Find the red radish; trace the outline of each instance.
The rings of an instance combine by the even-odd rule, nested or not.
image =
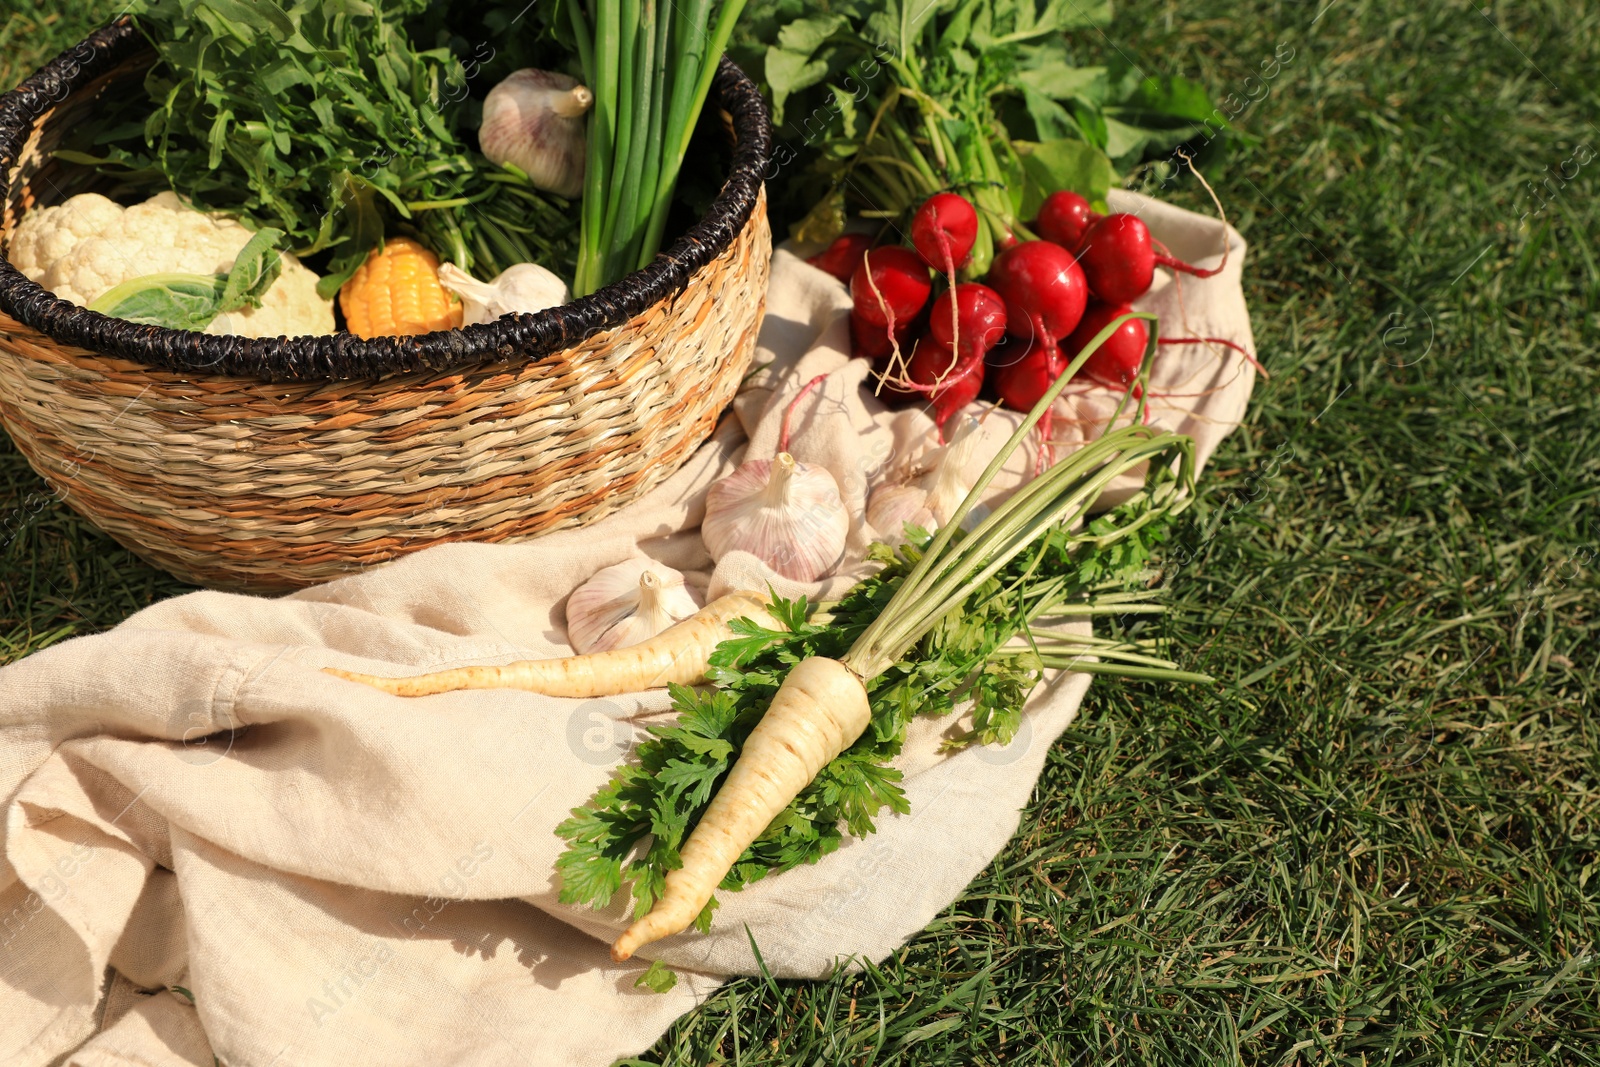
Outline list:
[[[887,326],[867,321],[853,309],[850,315],[850,327],[854,355],[874,360],[882,359],[891,355],[897,343],[905,347],[911,331],[912,322],[897,323],[892,335]]]
[[[1055,342],[1043,335],[1029,341],[1020,357],[994,369],[993,378],[997,392],[1003,404],[1015,411],[1029,412],[1065,369],[1066,362]]]
[[[993,289],[978,283],[963,283],[944,293],[934,301],[929,324],[930,335],[945,347],[958,349],[963,359],[982,356],[1004,337],[1007,319],[1005,302]]]
[[[1091,224],[1083,236],[1078,254],[1090,288],[1098,299],[1110,304],[1126,304],[1147,292],[1153,280],[1155,258],[1148,226],[1136,216],[1124,213],[1112,213]]]
[[[926,264],[934,270],[949,273],[965,265],[971,254],[978,233],[978,218],[974,205],[958,194],[946,192],[936,194],[925,201],[913,217],[911,228],[912,243]]]
[[[898,246],[885,246],[870,250],[852,276],[850,284],[855,313],[866,323],[895,329],[910,322],[923,308],[932,289],[927,266],[912,250]]]
[[[846,233],[837,238],[826,250],[808,258],[807,262],[836,277],[842,282],[849,284],[853,274],[861,262],[872,242],[871,235],[859,233]]]
[[[1135,381],[1144,358],[1149,336],[1147,320],[1135,318],[1124,323],[1090,356],[1081,369],[1083,375],[1096,383],[1123,390]],[[1132,312],[1129,306],[1092,301],[1076,329],[1063,346],[1069,359],[1074,358],[1104,329],[1119,317]]]
[[[1136,216],[1125,213],[1112,213],[1094,222],[1085,233],[1077,252],[1091,290],[1097,298],[1109,303],[1128,303],[1147,292],[1153,280],[1154,269],[1157,265],[1199,277],[1211,277],[1223,268],[1201,269],[1154,250],[1148,226]]]
[[[989,283],[1005,302],[1008,334],[1023,341],[1040,335],[1054,342],[1069,335],[1082,317],[1088,294],[1085,276],[1072,254],[1052,242],[1036,240],[1022,243],[997,255],[989,276]]]
[[[925,397],[933,403],[933,418],[942,427],[949,418],[976,398],[984,382],[984,362],[981,356],[957,359],[951,348],[930,335],[926,335],[918,341],[909,364],[906,380],[884,382],[883,393],[905,399]]]
[[[1075,251],[1086,230],[1100,216],[1092,210],[1088,201],[1078,193],[1068,190],[1063,190],[1050,194],[1041,206],[1034,229],[1043,238],[1071,251]]]

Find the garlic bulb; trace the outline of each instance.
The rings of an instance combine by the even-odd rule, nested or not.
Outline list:
[[[797,462],[788,452],[779,452],[773,460],[749,460],[710,487],[701,534],[713,559],[720,560],[727,552],[739,550],[751,553],[782,576],[798,581],[815,581],[830,574],[843,557],[850,519],[834,477],[824,468]]]
[[[481,151],[494,165],[513,164],[525,173],[536,187],[570,199],[582,194],[586,153],[585,114],[595,101],[592,92],[567,75],[527,67],[512,73],[490,90],[484,101],[479,136]]]
[[[537,264],[525,263],[510,265],[490,283],[480,282],[455,264],[445,263],[439,269],[439,284],[460,297],[463,308],[462,326],[490,322],[504,315],[537,312],[566,303],[570,298],[569,289],[556,274]]]
[[[599,571],[569,596],[566,609],[568,641],[579,654],[627,647],[644,641],[697,612],[702,605],[702,596],[685,586],[683,575],[650,559],[631,559]]]
[[[977,419],[967,418],[947,444],[933,453],[933,463],[913,471],[906,481],[879,485],[870,496],[867,512],[868,523],[891,543],[903,542],[905,524],[910,524],[931,532],[949,521],[970,489],[963,476],[963,470],[970,460],[976,444],[978,424]]]

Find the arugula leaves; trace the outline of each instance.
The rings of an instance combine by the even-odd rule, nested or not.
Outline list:
[[[1042,676],[1042,662],[1014,645],[1039,614],[1064,615],[1108,591],[1142,587],[1151,550],[1165,537],[1164,513],[1146,494],[1074,532],[1055,528],[939,622],[911,653],[868,683],[872,725],[855,744],[827,765],[746,851],[720,885],[727,892],[830,854],[847,835],[870,835],[883,811],[905,814],[910,809],[893,759],[901,752],[907,726],[916,715],[949,716],[963,699],[973,700],[973,729],[950,744],[1008,743],[1021,725],[1023,703]],[[748,621],[734,622],[735,636],[718,646],[711,658],[713,689],[671,688],[676,723],[657,726],[605,788],[557,828],[569,845],[558,861],[563,902],[604,906],[629,881],[637,915],[644,915],[660,894],[666,872],[680,866],[679,850],[791,667],[811,656],[842,657],[883,610],[931,538],[927,532],[908,527],[909,542],[897,550],[875,544],[870,557],[882,566],[816,619],[805,599],[774,598],[773,613],[788,629],[770,630]],[[714,898],[695,923],[702,932],[710,927]],[[1103,546],[1098,539],[1135,526],[1135,530]]]

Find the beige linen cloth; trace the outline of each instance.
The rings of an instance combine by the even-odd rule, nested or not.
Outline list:
[[[598,789],[668,702],[661,692],[573,702],[506,690],[403,700],[320,673],[323,665],[394,674],[565,653],[563,597],[597,569],[643,552],[718,590],[768,581],[794,594],[750,557],[729,556],[713,570],[696,532],[708,484],[749,454],[771,455],[787,402],[811,376],[836,371],[796,412],[795,454],[832,469],[853,512],[852,559],[871,539],[861,520],[867,488],[914,461],[932,426],[920,411],[888,412],[862,389],[866,363],[848,360],[845,288],[785,251],[776,253],[757,373],[718,433],[666,485],[607,521],[516,545],[448,545],[279,600],[200,591],[149,607],[110,632],[67,642],[0,670],[0,1064],[102,1067],[363,1065],[603,1065],[646,1048],[729,975],[753,973],[752,938],[776,976],[819,977],[853,958],[881,960],[944,908],[1009,839],[1051,743],[1073,719],[1089,678],[1063,675],[1034,695],[1027,726],[1012,745],[941,755],[936,748],[950,721],[918,723],[903,753],[911,811],[818,863],[724,896],[710,936],[681,935],[645,950],[681,970],[678,987],[661,996],[634,988],[645,963],[612,964],[607,943],[625,926],[624,898],[602,913],[558,903],[556,824]],[[1187,345],[1162,352],[1154,419],[1195,436],[1205,457],[1241,417],[1254,376],[1235,354]],[[1252,342],[1239,282],[1245,244],[1230,229],[1231,256],[1221,276],[1175,288],[1165,275],[1143,305],[1161,314],[1165,332]],[[1179,257],[1214,263],[1224,236],[1221,224],[1141,198],[1119,195]],[[1062,433],[1082,435],[1109,394],[1083,390],[1063,408]],[[1018,416],[993,412],[974,476]]]

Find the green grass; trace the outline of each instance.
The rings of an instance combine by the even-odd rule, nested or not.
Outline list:
[[[30,468],[4,433],[0,433],[0,664],[68,638],[105,629],[152,602],[191,588],[144,563],[97,531],[64,504]],[[100,0],[63,5],[52,0],[0,0],[0,88],[8,89],[117,11],[119,6]]]
[[[1110,37],[1150,69],[1190,74],[1225,97],[1284,42],[1296,55],[1236,124],[1249,138],[1209,173],[1251,246],[1247,282],[1259,347],[1273,375],[1208,473],[1206,497],[1186,521],[1174,585],[1190,616],[1172,628],[1193,666],[1230,681],[1211,690],[1095,682],[1078,725],[1056,744],[1017,838],[953,907],[883,966],[821,982],[735,981],[678,1024],[641,1063],[836,1064],[1600,1064],[1600,903],[1595,649],[1600,649],[1595,553],[1600,551],[1600,376],[1599,157],[1523,223],[1527,183],[1600,139],[1600,12],[1575,5],[1336,2],[1318,19],[1318,4],[1140,1],[1123,7]],[[0,515],[46,502],[1,557],[0,658],[107,625],[177,586],[85,528],[8,449],[0,452]],[[8,83],[90,21],[81,14],[38,27],[43,4],[24,4],[0,36],[0,80]],[[1186,184],[1173,198],[1203,209],[1203,195]]]

